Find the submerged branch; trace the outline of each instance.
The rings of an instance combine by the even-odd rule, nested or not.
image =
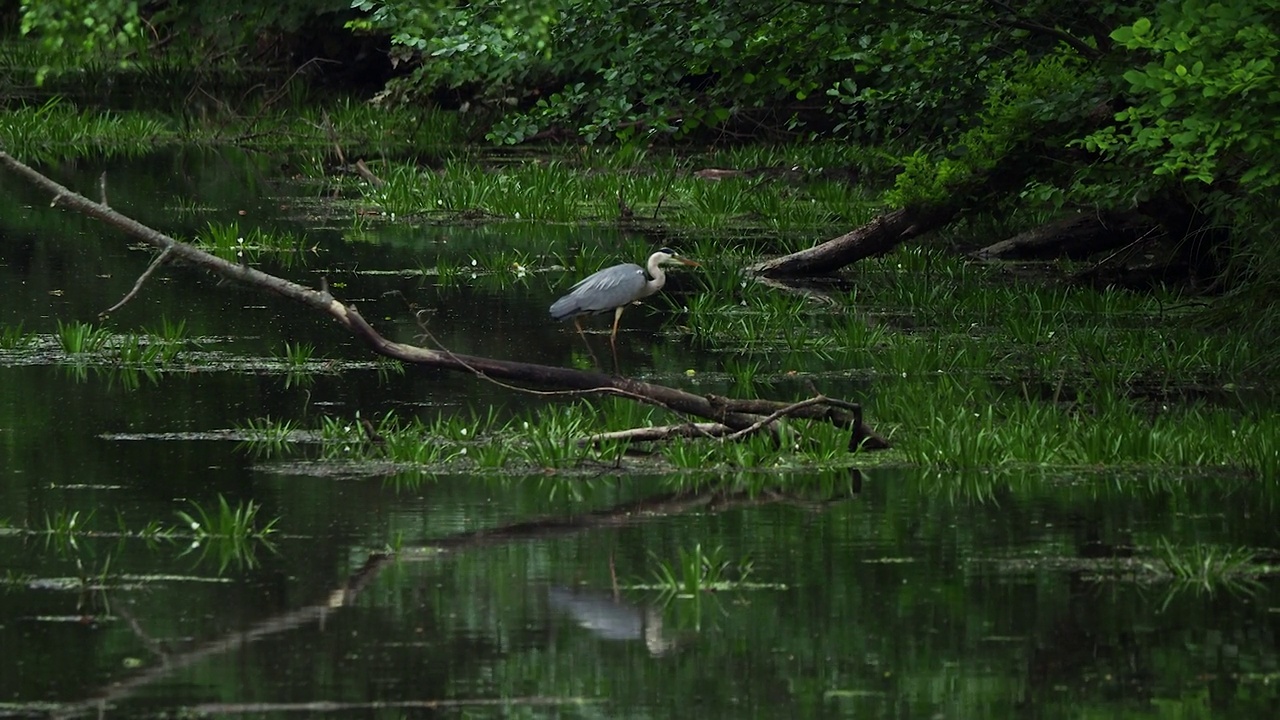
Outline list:
[[[170,256],[173,247],[168,247],[161,252],[138,278],[130,291],[118,302],[111,307],[99,313],[99,318],[103,319],[120,309],[137,295],[146,281]]]
[[[698,395],[676,388],[593,372],[439,351],[389,340],[376,331],[355,308],[336,299],[326,289],[316,290],[222,258],[173,239],[112,209],[82,197],[1,151],[0,163],[38,187],[54,195],[54,203],[102,221],[161,251],[161,257],[169,256],[228,280],[236,281],[277,295],[329,315],[333,320],[363,341],[375,353],[408,363],[473,374],[479,378],[500,380],[553,389],[571,394],[598,394],[615,395],[659,406],[678,413],[716,422],[737,431],[760,428],[760,418],[788,408],[791,416],[826,422],[851,431],[850,450],[888,447],[888,441],[863,423],[859,406],[843,402],[839,408],[833,403],[809,405],[757,400],[749,401]]]

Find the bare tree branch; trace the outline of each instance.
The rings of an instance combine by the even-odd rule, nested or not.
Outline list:
[[[111,307],[99,313],[99,319],[103,319],[121,308],[137,295],[143,285],[150,275],[166,261],[170,255],[172,248],[165,248],[161,253],[154,258],[152,262],[138,278],[132,288],[121,300]]]

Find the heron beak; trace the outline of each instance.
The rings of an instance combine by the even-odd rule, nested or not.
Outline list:
[[[674,259],[678,262],[684,265],[688,266],[699,267],[701,263],[681,257],[676,257],[672,259]]]

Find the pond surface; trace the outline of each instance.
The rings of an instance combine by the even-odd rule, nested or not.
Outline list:
[[[1280,708],[1277,584],[1212,593],[1150,580],[1142,569],[1158,542],[1275,548],[1280,544],[1272,493],[1233,477],[1158,472],[972,475],[887,467],[777,475],[778,489],[750,493],[682,491],[677,478],[610,471],[522,477],[426,474],[254,454],[233,439],[248,420],[375,417],[390,410],[420,418],[534,410],[548,402],[435,369],[386,372],[332,323],[282,301],[167,267],[111,320],[119,332],[183,320],[209,364],[141,378],[0,350],[0,716],[493,717],[1262,718]],[[651,243],[612,229],[532,226],[426,227],[314,215],[326,195],[281,181],[272,159],[231,153],[188,152],[106,167],[112,206],[176,237],[191,237],[212,222],[299,232],[313,252],[260,260],[265,269],[311,285],[325,281],[390,338],[418,342],[417,308],[435,339],[457,352],[563,365],[587,362],[579,338],[546,317],[546,307],[573,279],[557,271],[501,280],[465,269],[490,248],[516,246],[533,256],[591,248],[612,258],[639,260]],[[0,324],[22,324],[52,344],[58,321],[90,321],[128,292],[150,257],[99,225],[61,210],[6,176],[0,223]],[[627,372],[714,393],[722,352],[694,350],[667,331],[653,301],[625,315],[620,358]],[[219,495],[237,508],[252,500],[277,532],[237,547],[184,534],[182,515],[218,507]],[[745,583],[689,598],[654,589],[655,570],[697,548],[724,558]],[[284,344],[309,342],[333,369],[300,384],[279,369]],[[76,190],[94,188],[104,167],[88,163],[45,170]],[[464,269],[450,284],[416,271],[439,259]],[[677,275],[666,293],[677,299],[697,286]]]

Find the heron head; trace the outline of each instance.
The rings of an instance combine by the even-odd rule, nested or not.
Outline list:
[[[691,266],[700,266],[700,263],[683,257],[676,251],[668,247],[662,247],[655,254],[660,255],[659,264],[663,264],[669,262],[677,262],[684,265]]]

